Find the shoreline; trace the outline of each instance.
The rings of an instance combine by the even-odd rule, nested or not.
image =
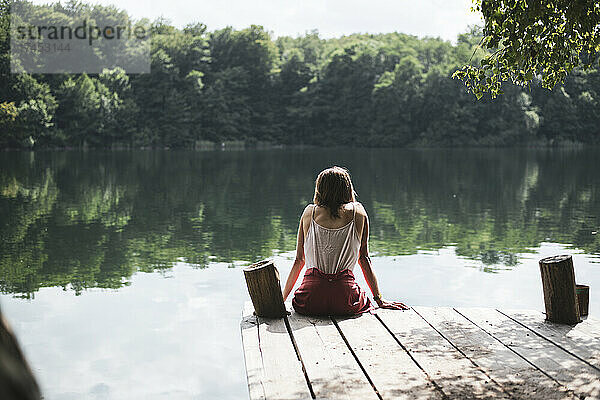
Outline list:
[[[513,149],[580,150],[594,148],[600,148],[600,143],[566,142],[550,143],[546,141],[506,145],[493,145],[471,144],[449,145],[434,144],[430,145],[386,146],[360,146],[354,145],[322,146],[311,144],[248,143],[241,141],[229,141],[231,142],[211,143],[206,142],[199,146],[187,147],[149,146],[124,146],[96,147],[82,146],[15,148],[1,148],[1,152],[36,152],[69,151],[144,151],[197,151],[202,152],[225,151],[241,151],[287,149],[296,150],[304,150],[330,148],[363,149],[432,150],[439,149],[449,150],[484,149]]]

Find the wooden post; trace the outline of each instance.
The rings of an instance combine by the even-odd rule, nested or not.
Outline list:
[[[244,273],[248,289],[255,311],[256,315],[269,318],[280,318],[286,316],[286,311],[281,290],[279,275],[278,271],[272,261],[268,260],[263,260],[244,269]]]
[[[574,269],[571,255],[560,255],[541,259],[539,263],[542,281],[546,314],[546,320],[552,322],[568,324],[575,324],[581,321],[580,319],[576,294]]]
[[[576,291],[578,303],[580,317],[587,316],[589,307],[589,286],[585,285],[576,284]]]

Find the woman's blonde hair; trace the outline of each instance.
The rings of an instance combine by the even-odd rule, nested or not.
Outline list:
[[[336,166],[320,171],[315,183],[315,191],[313,201],[315,205],[326,207],[333,218],[340,218],[339,209],[343,204],[356,201],[356,193],[354,190],[350,175],[347,169]]]

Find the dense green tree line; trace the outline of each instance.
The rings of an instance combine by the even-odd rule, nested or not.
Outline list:
[[[263,27],[255,26],[240,30],[229,28],[208,32],[203,24],[190,25],[180,30],[163,20],[147,21],[151,29],[151,73],[130,75],[116,69],[93,75],[52,74],[48,75],[10,74],[7,1],[3,0],[0,12],[0,148],[93,147],[145,147],[194,148],[202,144],[238,141],[250,146],[256,143],[372,146],[431,146],[600,143],[600,74],[597,69],[574,70],[564,84],[549,90],[534,86],[529,89],[504,84],[502,97],[476,100],[452,74],[470,61],[474,52],[480,53],[481,30],[476,28],[458,36],[456,44],[436,38],[420,38],[399,33],[377,34],[358,34],[326,40],[311,32],[299,37],[272,37]],[[80,15],[111,16],[127,22],[127,14],[109,7],[70,2],[62,5],[32,6],[40,16],[70,18]]]

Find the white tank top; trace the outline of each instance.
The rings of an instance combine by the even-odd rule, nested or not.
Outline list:
[[[352,271],[358,260],[360,248],[360,239],[355,227],[355,205],[353,202],[353,218],[348,224],[340,228],[326,228],[316,223],[314,219],[314,211],[317,206],[313,206],[310,225],[305,240],[305,258],[307,268],[315,267],[324,273],[336,273],[348,269]]]

